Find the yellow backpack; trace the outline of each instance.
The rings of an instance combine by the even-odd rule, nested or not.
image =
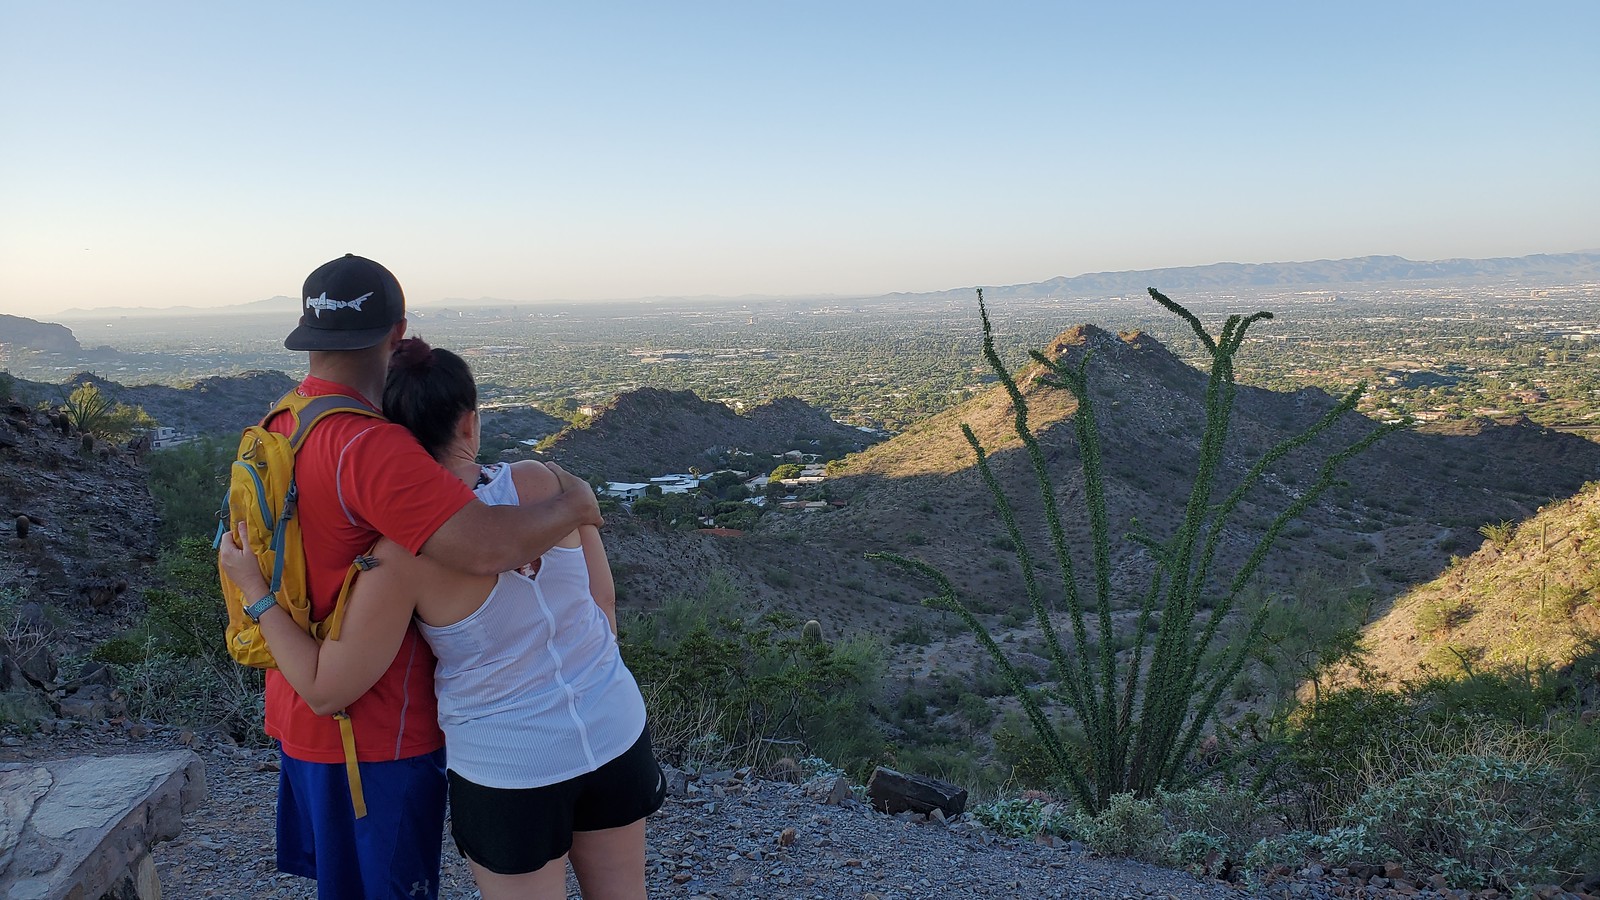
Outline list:
[[[228,493],[221,510],[214,548],[244,520],[251,552],[256,555],[269,588],[298,625],[319,640],[338,640],[345,604],[356,575],[373,564],[368,555],[359,556],[351,563],[331,613],[321,622],[312,619],[300,523],[296,515],[298,495],[294,474],[294,458],[313,426],[332,413],[350,412],[381,419],[381,415],[353,398],[340,395],[305,397],[293,391],[283,397],[259,424],[244,429],[230,475]],[[229,619],[224,638],[231,657],[242,665],[265,669],[278,667],[258,626],[243,610],[258,597],[248,597],[219,569],[219,579]],[[353,729],[344,711],[334,715],[339,723],[357,818],[366,814],[356,763]],[[265,424],[282,411],[290,416],[289,435],[268,430]]]

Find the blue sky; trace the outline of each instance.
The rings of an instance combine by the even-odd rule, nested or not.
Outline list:
[[[347,251],[374,257],[396,271],[413,303],[447,298],[600,299],[656,295],[881,293],[1037,281],[1058,275],[1227,261],[1264,262],[1393,253],[1423,260],[1600,248],[1600,3],[1095,3],[779,2],[374,4],[0,2],[0,312],[47,317],[65,307],[223,305],[294,293],[311,267]]]

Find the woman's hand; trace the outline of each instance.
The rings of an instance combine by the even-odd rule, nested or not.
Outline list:
[[[235,531],[219,544],[219,564],[229,579],[249,598],[256,598],[266,595],[269,586],[262,574],[257,556],[248,550],[248,537],[245,523],[241,521]]]

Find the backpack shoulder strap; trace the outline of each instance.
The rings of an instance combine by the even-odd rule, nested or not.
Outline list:
[[[348,598],[357,577],[361,572],[376,567],[378,561],[373,554],[379,544],[376,540],[367,552],[356,557],[348,568],[333,609],[329,616],[316,626],[317,630],[312,635],[320,639],[333,640],[339,639]]]
[[[292,419],[288,435],[291,451],[297,451],[314,425],[332,413],[347,412],[382,419],[382,415],[354,397],[340,394],[330,394],[308,397],[300,395],[297,391],[290,391],[276,403],[262,422],[263,426],[280,412],[287,412]]]

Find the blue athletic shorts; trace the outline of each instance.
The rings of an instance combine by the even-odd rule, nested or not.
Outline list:
[[[280,871],[317,880],[319,900],[391,900],[438,897],[446,789],[444,749],[430,754],[393,761],[358,764],[368,815],[356,820],[344,765],[300,761],[281,754],[280,783],[277,823],[277,864]]]

